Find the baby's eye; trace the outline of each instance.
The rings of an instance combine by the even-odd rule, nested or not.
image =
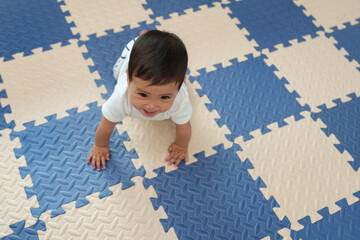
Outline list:
[[[144,93],[138,93],[138,95],[144,98],[148,96]]]
[[[166,100],[170,99],[170,97],[168,96],[162,96],[161,99]]]

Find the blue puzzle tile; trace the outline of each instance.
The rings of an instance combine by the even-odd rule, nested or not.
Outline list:
[[[15,125],[15,123],[16,122],[12,121],[9,123],[6,122],[4,115],[5,114],[11,113],[10,106],[8,105],[4,107],[3,107],[0,102],[0,130],[2,130],[6,128],[8,128],[13,129]],[[1,137],[1,133],[0,135]]]
[[[327,207],[317,212],[323,217],[323,219],[312,224],[309,217],[303,219],[299,221],[305,227],[298,232],[292,231],[291,235],[294,240],[302,239],[305,240],[341,239],[352,240],[358,240],[360,235],[360,201],[358,201],[353,204],[349,206],[346,200],[344,199],[335,203],[342,209],[331,216]],[[360,198],[360,191],[353,195]]]
[[[360,23],[359,23],[355,25],[350,25],[349,23],[345,23],[346,27],[346,28],[340,30],[337,28],[333,28],[333,33],[329,34],[326,35],[329,36],[333,36],[336,40],[339,43],[336,45],[338,49],[344,48],[349,54],[347,57],[351,62],[354,58],[359,64],[360,62]],[[357,20],[360,22],[360,19]]]
[[[288,40],[297,39],[303,40],[302,37],[309,34],[315,36],[317,31],[321,29],[312,24],[312,18],[308,17],[303,13],[301,8],[297,7],[292,0],[247,0],[245,1],[237,1],[239,2],[232,1],[228,6],[232,12],[229,16],[238,18],[241,23],[239,27],[241,28],[245,27],[248,31],[250,35],[248,38],[253,39],[259,44],[259,50],[269,48],[271,52],[276,44],[280,44],[289,45]]]
[[[11,137],[19,137],[22,147],[21,149],[15,149],[16,158],[24,155],[27,163],[27,167],[20,167],[20,173],[23,178],[30,173],[33,184],[33,186],[25,188],[26,193],[28,198],[36,194],[39,205],[38,209],[31,208],[33,217],[39,217],[44,212],[48,210],[52,210],[52,217],[64,213],[64,211],[61,206],[72,201],[76,201],[76,207],[80,207],[88,203],[85,197],[96,192],[100,192],[100,198],[107,196],[113,193],[107,188],[122,182],[122,190],[134,185],[130,178],[145,174],[144,167],[136,170],[133,165],[131,159],[137,157],[135,150],[127,152],[123,144],[123,141],[129,140],[126,133],[119,135],[115,130],[110,140],[110,148],[111,160],[107,162],[107,169],[102,171],[93,170],[91,165],[85,163],[93,145],[96,128],[102,116],[100,108],[94,103],[88,105],[91,110],[79,113],[78,114],[76,109],[68,110],[70,116],[56,121],[55,115],[47,117],[48,123],[35,127],[33,122],[25,124],[26,130],[19,132],[12,132]]]
[[[39,220],[32,226],[25,228],[25,220],[11,225],[10,226],[14,233],[5,237],[1,239],[4,240],[35,240],[39,239],[38,236],[37,232],[40,231],[45,231],[46,229],[45,223],[43,221]]]
[[[334,134],[341,144],[335,145],[341,153],[345,150],[354,158],[354,162],[349,162],[356,172],[359,170],[360,164],[360,99],[354,94],[347,95],[352,98],[352,100],[343,104],[340,99],[334,100],[337,106],[329,109],[327,109],[325,105],[320,106],[321,112],[319,113],[311,113],[314,120],[320,118],[327,127],[328,128],[323,129],[327,136]]]
[[[118,33],[114,33],[113,30],[107,30],[107,36],[98,37],[97,38],[95,34],[89,35],[89,41],[80,42],[80,45],[85,44],[88,50],[88,54],[84,54],[85,59],[91,57],[94,63],[94,67],[91,68],[91,71],[98,71],[101,77],[101,81],[97,81],[97,86],[104,85],[108,93],[102,96],[106,99],[110,97],[113,91],[116,84],[116,80],[113,75],[113,67],[116,62],[121,55],[122,52],[128,42],[138,36],[141,30],[144,29],[150,30],[155,29],[155,27],[158,23],[156,22],[147,26],[145,22],[140,22],[140,28],[132,29],[128,26],[123,27],[125,30]]]
[[[12,59],[12,55],[23,51],[26,56],[32,54],[31,50],[37,48],[42,47],[46,50],[51,49],[50,44],[61,42],[63,45],[67,44],[69,39],[75,38],[70,29],[70,27],[75,26],[67,23],[64,15],[60,8],[61,3],[59,3],[55,0],[41,1],[43,0],[0,0],[0,58],[5,56],[5,61]]]
[[[158,197],[151,200],[155,209],[162,205],[169,219],[162,219],[161,222],[166,232],[173,226],[179,239],[260,239],[269,235],[273,240],[282,238],[276,233],[281,229],[291,225],[286,217],[281,222],[273,212],[273,208],[278,206],[274,198],[266,200],[258,188],[266,186],[259,177],[255,182],[247,171],[253,167],[248,160],[241,162],[236,153],[239,147],[235,146],[230,149],[225,150],[222,144],[214,148],[218,153],[209,157],[205,157],[204,152],[194,155],[199,160],[191,165],[180,164],[177,170],[165,174],[164,167],[154,171],[159,175],[152,179],[144,179],[145,188],[153,185]]]
[[[9,123],[7,123],[4,115],[12,112],[9,105],[5,106],[2,106],[1,102],[1,98],[7,98],[7,95],[5,90],[1,90],[0,93],[0,130],[7,128],[13,129],[15,127],[15,123],[16,122],[12,121]],[[1,76],[0,74],[0,84],[3,83]],[[1,137],[1,133],[0,135]]]
[[[153,12],[154,13],[151,17],[155,18],[161,16],[165,19],[169,18],[169,14],[176,12],[180,15],[185,14],[184,10],[191,8],[195,11],[198,11],[200,5],[204,5],[213,6],[212,2],[217,2],[220,0],[196,0],[198,1],[186,0],[181,1],[173,0],[164,1],[158,0],[147,0],[147,4],[143,6],[147,9],[150,8]]]
[[[296,120],[303,118],[299,113],[306,110],[310,110],[309,106],[300,106],[296,99],[299,95],[295,91],[291,93],[285,88],[285,84],[289,82],[284,79],[279,80],[274,73],[274,67],[268,67],[264,61],[264,55],[254,59],[250,54],[247,61],[239,63],[236,59],[231,61],[232,65],[224,68],[217,66],[217,70],[210,72],[206,72],[205,69],[199,70],[200,76],[194,77],[190,77],[190,81],[197,80],[203,89],[197,91],[202,97],[205,93],[211,102],[207,106],[211,112],[215,108],[221,117],[217,121],[220,127],[226,124],[232,134],[227,137],[232,141],[239,136],[243,136],[245,141],[252,138],[250,132],[260,128],[263,134],[269,131],[266,126],[272,123],[276,122],[281,126],[286,125],[283,119],[294,115]]]

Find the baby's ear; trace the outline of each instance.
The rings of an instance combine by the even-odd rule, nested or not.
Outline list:
[[[127,82],[129,85],[129,81],[130,82],[128,69],[126,70],[127,76]]]

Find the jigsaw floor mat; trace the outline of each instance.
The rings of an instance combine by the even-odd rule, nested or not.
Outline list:
[[[359,239],[360,231],[360,5],[359,0],[198,0],[170,1],[150,0],[91,0],[87,1],[65,0],[0,0],[0,239],[242,239],[246,240],[265,239]],[[175,124],[170,120],[160,121],[126,118],[115,127],[109,142],[111,158],[105,170],[96,171],[86,162],[94,142],[97,125],[102,117],[101,108],[113,92],[116,83],[111,70],[127,44],[144,30],[156,29],[176,33],[184,42],[190,57],[185,81],[193,108],[192,135],[188,150],[189,162],[168,166],[164,160],[176,135]]]

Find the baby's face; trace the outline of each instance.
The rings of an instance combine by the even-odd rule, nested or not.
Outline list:
[[[143,80],[140,78],[134,76],[131,82],[128,82],[129,86],[130,100],[132,105],[140,112],[146,117],[150,118],[155,116],[160,113],[167,111],[172,105],[175,99],[178,92],[178,84],[174,82],[168,84],[162,85],[148,85],[152,82]]]

